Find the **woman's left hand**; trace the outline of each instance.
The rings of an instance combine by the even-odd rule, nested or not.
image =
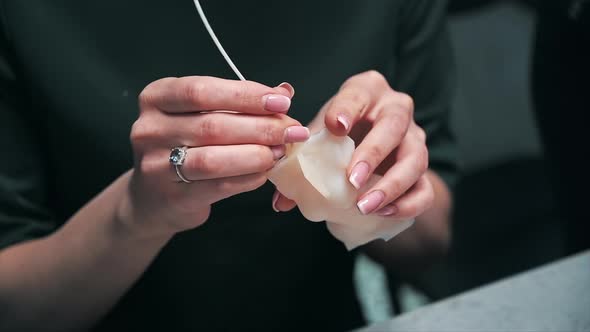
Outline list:
[[[414,106],[412,98],[406,94],[394,91],[383,76],[375,71],[368,71],[349,78],[342,86],[338,93],[325,104],[314,123],[323,118],[326,127],[334,134],[339,136],[348,135],[355,141],[357,147],[347,171],[351,184],[357,188],[361,188],[373,173],[384,175],[379,181],[359,197],[357,205],[361,213],[388,216],[397,219],[409,219],[420,215],[432,205],[434,198],[434,191],[427,174],[428,166],[428,150],[426,144],[426,133],[414,121]],[[295,207],[295,203],[277,192],[273,198],[273,208],[277,211],[286,211]]]

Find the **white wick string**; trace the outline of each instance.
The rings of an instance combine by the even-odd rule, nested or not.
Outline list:
[[[199,0],[193,0],[202,21],[210,36],[220,52],[228,64],[238,77],[240,80],[244,81],[246,80],[231,59],[221,44],[209,23],[201,6]]]

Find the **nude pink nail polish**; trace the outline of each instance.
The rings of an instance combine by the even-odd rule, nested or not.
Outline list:
[[[282,83],[277,86],[285,89],[289,91],[291,98],[293,98],[295,94],[295,90],[293,86],[289,83],[285,82]]]
[[[364,215],[370,214],[376,210],[383,202],[385,198],[385,194],[379,190],[377,190],[370,193],[357,203],[357,206],[360,212]]]
[[[345,115],[341,114],[340,113],[337,117],[337,121],[344,127],[344,129],[348,131],[350,127],[350,123],[348,119]]]
[[[301,126],[290,126],[292,127],[288,127],[285,131],[285,140],[284,138],[285,143],[288,143],[303,142],[310,138],[310,132],[308,128]]]
[[[368,178],[369,174],[369,166],[366,162],[362,161],[356,164],[353,169],[349,178],[349,182],[357,189],[360,189],[366,182]]]
[[[263,97],[265,110],[270,112],[281,113],[287,113],[290,107],[291,103],[291,99],[283,95],[275,94],[271,94]]]
[[[279,198],[279,194],[280,195],[278,191],[275,191],[272,198],[272,207],[274,211],[278,213],[279,211],[276,206],[276,204]]]

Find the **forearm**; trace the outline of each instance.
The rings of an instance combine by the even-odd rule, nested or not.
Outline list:
[[[434,201],[432,207],[416,218],[414,225],[393,239],[387,242],[375,241],[365,246],[365,250],[371,257],[384,265],[389,269],[401,274],[410,273],[422,270],[447,252],[450,243],[451,235],[450,217],[452,204],[452,196],[444,181],[434,172],[430,170],[426,173],[434,189]]]
[[[78,212],[58,231],[44,238],[15,245],[0,252],[0,330],[4,331],[45,330],[79,330],[86,329],[108,311],[127,289],[136,281],[170,237],[165,235],[139,237],[137,233],[126,228],[118,219],[117,207],[128,189],[129,173],[120,178]]]

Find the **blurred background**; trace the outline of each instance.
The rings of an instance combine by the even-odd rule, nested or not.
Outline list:
[[[555,143],[547,140],[551,133],[546,124],[537,120],[553,121],[534,106],[539,103],[546,104],[542,95],[550,92],[538,89],[539,81],[551,79],[550,75],[539,75],[539,67],[543,68],[536,35],[543,12],[541,1],[451,0],[449,11],[451,36],[456,60],[457,88],[454,100],[452,125],[455,131],[462,161],[463,173],[455,190],[454,233],[453,244],[447,259],[413,280],[397,280],[363,256],[358,261],[356,280],[368,321],[374,322],[512,275],[555,260],[576,251],[569,241],[566,224],[569,217],[560,206],[561,192],[554,190],[556,168],[550,161],[560,159],[549,146]],[[552,114],[563,114],[561,109],[553,109]],[[564,83],[556,80],[555,85]]]

